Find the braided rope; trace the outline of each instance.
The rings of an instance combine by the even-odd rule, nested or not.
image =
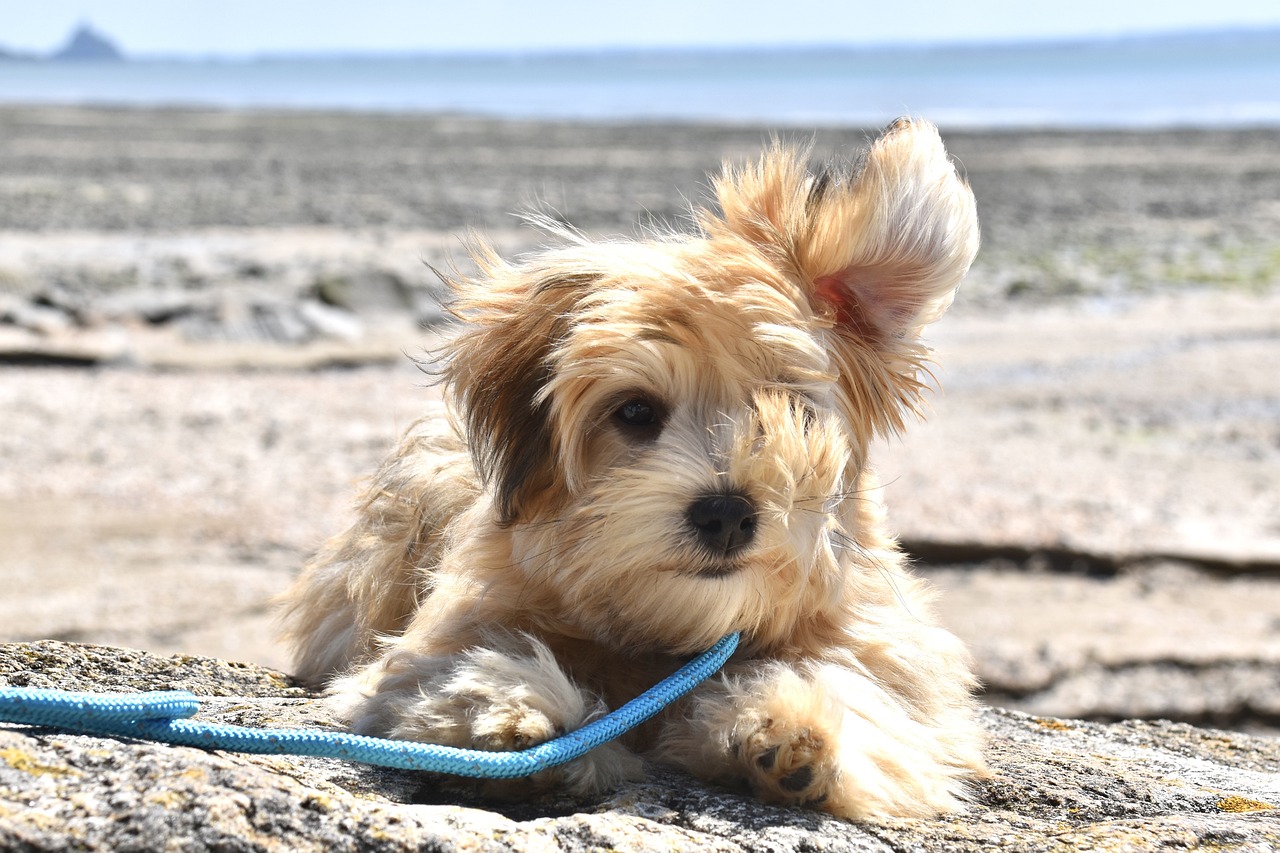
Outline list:
[[[367,764],[477,778],[515,779],[566,763],[642,724],[718,670],[736,649],[740,636],[733,632],[629,703],[577,730],[522,751],[493,752],[379,738],[323,729],[264,729],[187,721],[199,708],[198,698],[186,691],[167,691],[132,694],[90,694],[35,688],[0,687],[0,721],[63,729],[75,733],[127,737],[209,749],[258,754],[285,754],[343,759]]]

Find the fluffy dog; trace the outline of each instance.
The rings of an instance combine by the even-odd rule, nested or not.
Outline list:
[[[925,357],[919,331],[944,312],[975,254],[979,240],[974,202],[931,124],[901,120],[886,130],[848,175],[807,173],[807,153],[775,143],[754,166],[727,169],[714,183],[719,209],[697,212],[697,233],[601,242],[562,232],[559,245],[511,263],[478,249],[478,275],[451,283],[465,326],[448,344],[442,374],[451,415],[426,417],[411,428],[364,493],[355,525],[325,546],[286,595],[285,623],[302,680],[330,686],[356,732],[485,749],[518,749],[552,737],[635,695],[728,632],[743,631],[743,645],[723,671],[637,732],[528,784],[558,784],[578,793],[596,792],[641,772],[640,753],[713,782],[748,788],[764,801],[809,805],[843,817],[923,816],[960,807],[967,778],[983,770],[969,659],[960,642],[933,622],[924,585],[911,576],[885,525],[867,455],[874,436],[897,433],[919,408]]]

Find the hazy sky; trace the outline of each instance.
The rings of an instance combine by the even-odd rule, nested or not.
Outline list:
[[[1033,39],[1227,27],[1280,26],[1280,3],[1275,0],[1162,0],[1155,2],[1100,0],[1042,3],[1029,0],[715,0],[592,0],[455,0],[451,2],[396,0],[127,0],[0,0],[0,46],[43,53],[59,46],[78,21],[89,21],[132,54],[245,56],[263,52],[367,52],[441,50],[533,50],[582,47],[688,45],[845,44]]]

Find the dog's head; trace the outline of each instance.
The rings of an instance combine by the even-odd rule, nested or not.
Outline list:
[[[780,643],[799,619],[817,619],[836,602],[849,573],[867,569],[882,541],[863,487],[863,466],[873,436],[898,431],[919,403],[924,350],[918,333],[945,310],[978,249],[975,205],[931,125],[901,121],[888,128],[848,177],[808,174],[802,153],[775,144],[754,167],[727,170],[714,184],[720,210],[699,213],[700,234],[597,243],[578,238],[512,265],[481,251],[481,275],[459,284],[455,310],[471,323],[453,342],[445,376],[492,503],[494,532],[511,538],[512,571],[523,573],[532,600],[557,602],[547,620],[610,643],[693,651],[735,628]]]

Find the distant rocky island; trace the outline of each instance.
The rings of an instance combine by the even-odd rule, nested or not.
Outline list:
[[[0,46],[0,59],[28,60],[112,62],[125,60],[126,56],[112,39],[94,28],[85,21],[76,26],[64,44],[56,50],[46,55],[8,50]]]
[[[53,61],[119,61],[125,58],[123,53],[112,40],[86,23],[81,23],[72,33],[65,45],[48,57]]]

